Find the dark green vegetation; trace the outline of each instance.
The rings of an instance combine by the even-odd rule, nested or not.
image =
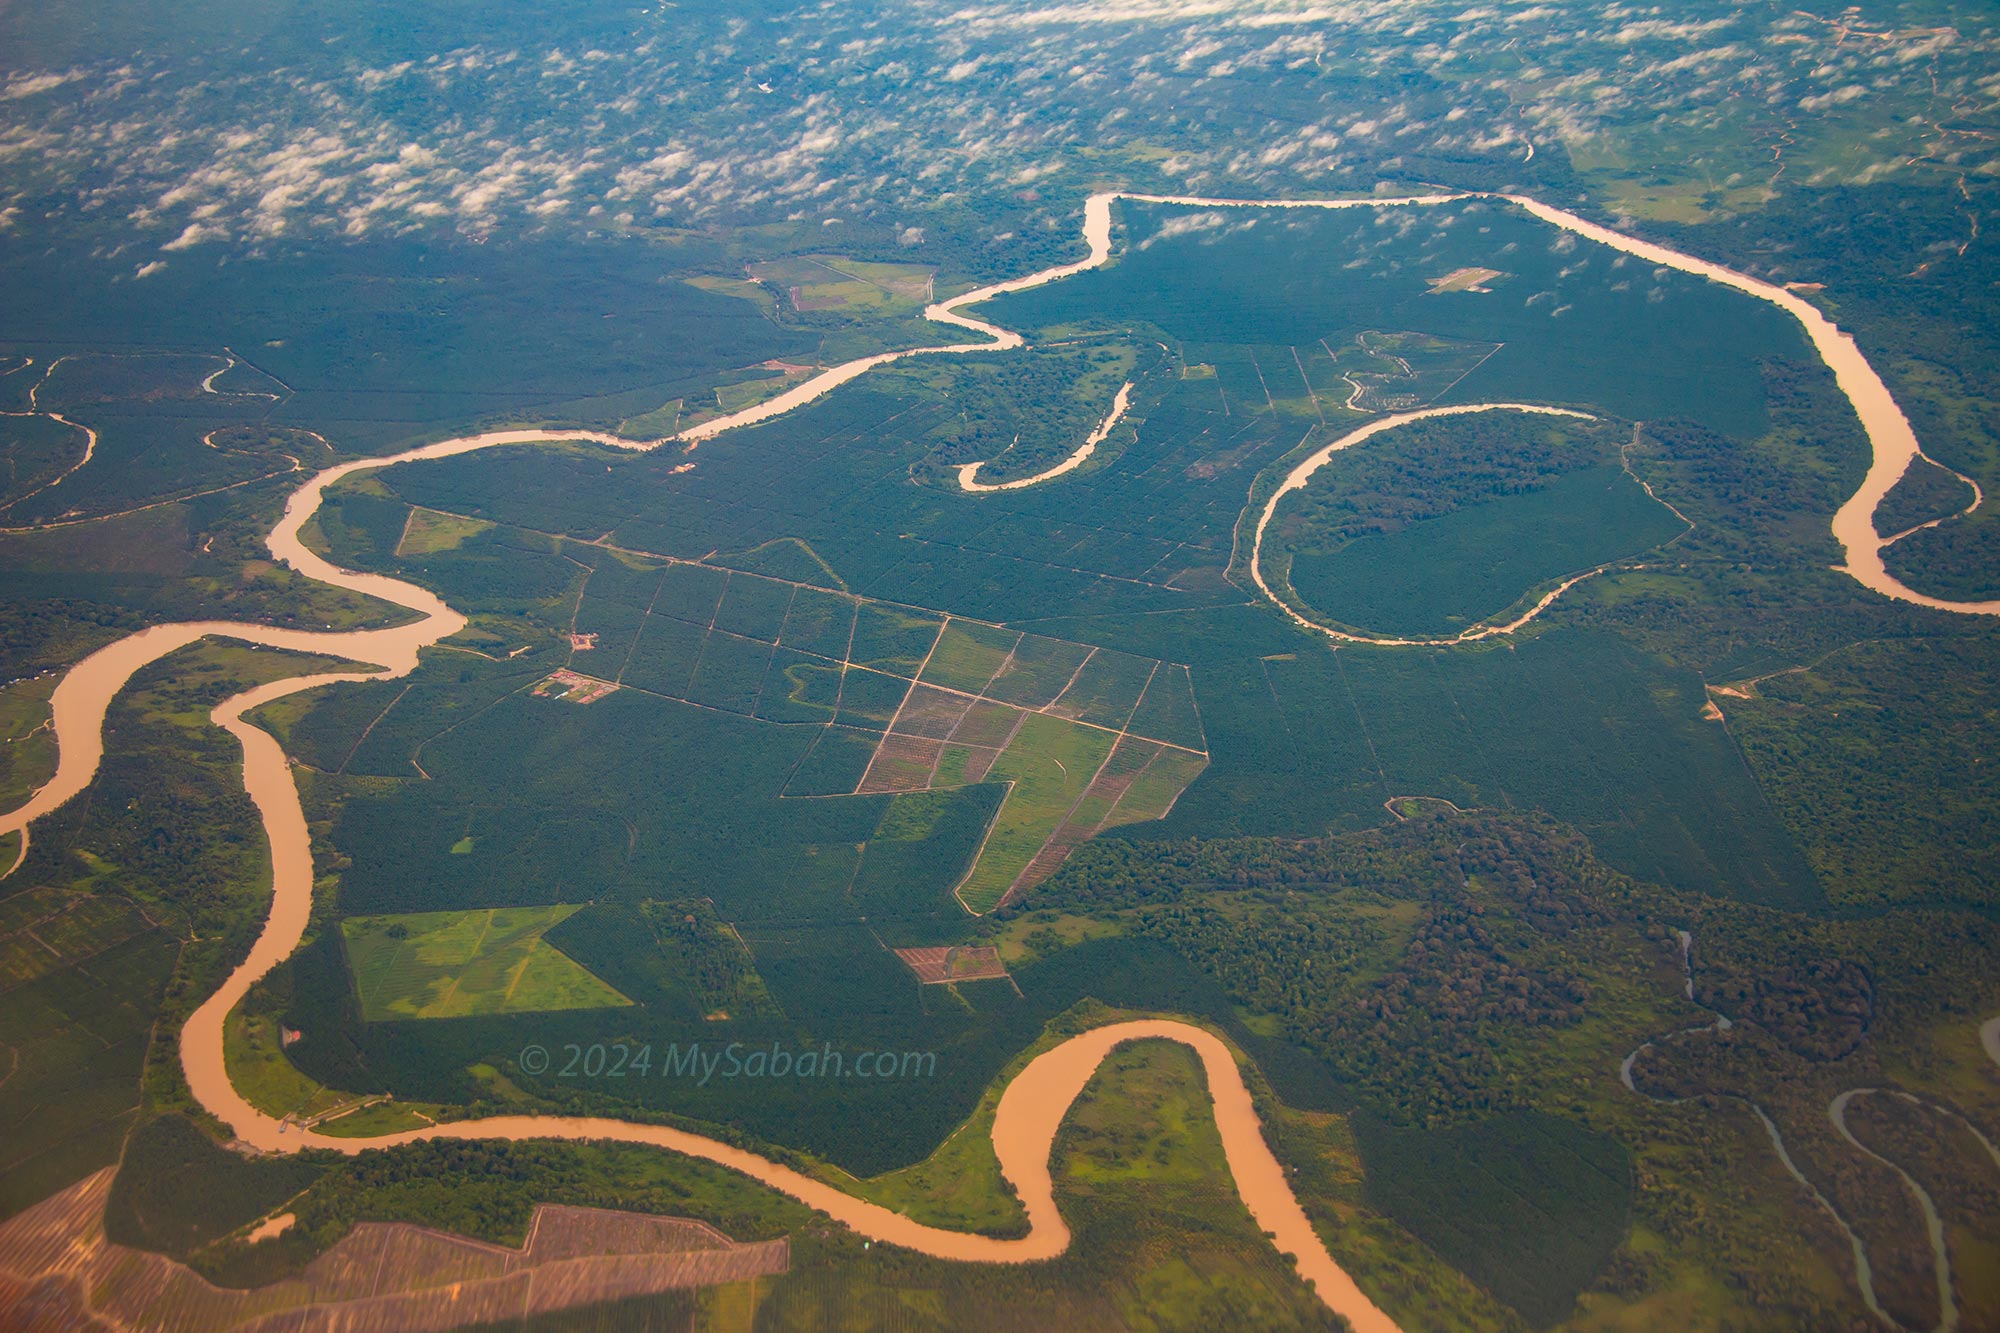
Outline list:
[[[1701,1322],[1720,1313],[1702,1271],[1735,1271],[1750,1323],[1821,1325],[1847,1304],[1848,1245],[1815,1211],[1797,1212],[1763,1130],[1734,1103],[1664,1106],[1624,1090],[1618,1066],[1642,1042],[1663,1039],[1634,1071],[1644,1093],[1690,1097],[1713,1091],[1758,1101],[1781,1127],[1794,1158],[1921,1296],[1923,1241],[1873,1167],[1832,1136],[1826,1101],[1844,1087],[1871,1086],[1891,1068],[1953,1105],[1993,1105],[1972,1029],[1993,1004],[1989,968],[2000,937],[1988,919],[1934,909],[1835,923],[1637,882],[1606,868],[1574,834],[1533,819],[1423,815],[1384,831],[1305,842],[1259,839],[1116,845],[1102,840],[1081,851],[1019,919],[1028,949],[1062,950],[1061,924],[1086,915],[1166,945],[1226,991],[1253,1027],[1299,1043],[1320,1061],[1311,1080],[1264,1069],[1294,1106],[1346,1110],[1366,1173],[1366,1199],[1534,1323],[1635,1303],[1652,1320]],[[1696,1000],[1734,1018],[1726,1040],[1668,1034],[1704,1021],[1681,997],[1678,929],[1695,938]]]
[[[609,425],[697,389],[721,371],[776,355],[810,353],[818,339],[782,328],[749,304],[687,285],[659,282],[662,267],[695,268],[724,262],[721,247],[690,239],[668,255],[634,237],[589,248],[523,240],[445,249],[385,239],[354,246],[308,247],[252,268],[173,264],[142,285],[57,282],[17,256],[0,256],[10,291],[47,303],[32,323],[18,315],[0,333],[43,361],[34,330],[61,327],[83,344],[241,348],[259,373],[284,387],[280,397],[186,402],[180,412],[212,414],[221,406],[280,425],[308,427],[348,448],[376,448],[482,418],[577,420]],[[182,456],[200,447],[194,417]],[[530,317],[541,335],[531,340],[517,334]],[[129,485],[140,478],[121,469],[104,469]]]
[[[710,899],[643,900],[635,908],[616,903],[593,905],[569,916],[552,935],[550,942],[575,958],[593,963],[640,1004],[666,1011],[681,1020],[775,1017],[778,1013],[743,941],[716,913]]]
[[[4,461],[4,490],[0,490],[0,513],[8,512],[48,487],[80,460],[85,440],[83,430],[48,417],[0,417],[0,461]]]
[[[106,1235],[112,1242],[185,1257],[268,1215],[315,1183],[327,1169],[325,1161],[299,1157],[247,1159],[218,1145],[183,1114],[168,1114],[148,1121],[131,1135],[105,1211]]]
[[[354,1090],[436,1098],[430,1113],[561,1107],[667,1117],[866,1171],[923,1160],[1047,1027],[1108,1017],[1086,999],[1204,1018],[1249,1053],[1272,1135],[1336,1253],[1407,1327],[1846,1327],[1859,1318],[1846,1242],[1779,1169],[1749,1097],[1869,1245],[1885,1302],[1911,1328],[1938,1322],[1921,1227],[1900,1182],[1833,1134],[1826,1102],[1849,1086],[1902,1087],[1996,1124],[1976,1022],[1994,1011],[1991,622],[1886,605],[1839,575],[1826,521],[1866,467],[1853,419],[1778,313],[1479,204],[1336,215],[1121,206],[1118,263],[995,306],[1060,350],[904,363],[765,428],[643,458],[566,448],[487,455],[388,475],[337,496],[315,537],[345,561],[414,576],[476,618],[409,680],[328,691],[269,710],[307,786],[324,881],[312,947],[251,1001],[257,1094],[300,1102],[272,1033],[288,1018],[322,1107]],[[299,467],[503,421],[599,422],[645,437],[774,392],[814,364],[941,335],[910,318],[922,300],[1074,256],[1082,190],[1108,184],[1244,195],[1515,187],[1810,292],[1876,359],[1937,459],[1997,490],[1990,15],[1961,3],[1881,6],[1841,19],[1695,0],[1664,17],[1430,5],[1114,15],[1100,7],[570,7],[88,3],[1,13],[0,412],[57,411],[100,432],[92,466],[36,493],[81,441],[45,417],[0,416],[0,523],[86,522],[0,537],[8,783],[24,792],[47,764],[32,673],[149,622],[222,614],[316,627],[380,613],[269,568],[261,538]],[[733,1179],[652,1153],[454,1145],[372,1156],[320,1178],[291,1241],[202,1249],[207,1271],[239,1281],[288,1269],[354,1218],[412,1216],[500,1235],[547,1197],[702,1214],[738,1235],[792,1234],[797,1268],[755,1312],[767,1323],[1242,1326],[1319,1318],[1221,1191],[1183,1056],[1135,1052],[1102,1080],[1057,1163],[1077,1250],[1035,1270],[956,1268],[856,1246]],[[98,788],[45,827],[1,892],[0,1208],[111,1160],[141,1098],[178,1106],[171,1033],[247,939],[262,900],[260,842],[205,710],[229,686],[208,674],[121,702]],[[1340,618],[1452,628],[1565,571],[1617,558],[1514,641],[1456,654],[1329,651],[1243,591],[1239,516],[1280,462],[1379,411],[1504,397],[1569,404],[1644,427],[1522,447],[1497,417],[1453,422],[1412,455],[1382,438],[1328,470],[1299,588],[1397,590]],[[593,1010],[366,1023],[342,946],[341,915],[542,911],[576,909],[541,937],[636,1003]],[[936,1048],[939,1077],[890,1089],[588,1084],[519,1074],[520,1047],[626,1039]],[[1854,1103],[1850,1124],[1939,1198],[1969,1328],[1994,1323],[1991,1169],[1950,1119],[1885,1096]],[[157,1122],[129,1144],[127,1188],[152,1244],[195,1244],[277,1191]],[[1042,374],[1141,348],[1133,413],[1091,466],[1049,487],[974,498],[916,481],[983,454],[1004,479],[1071,448],[1127,373]],[[949,900],[983,842],[1033,807],[1068,867],[990,922]],[[1892,547],[1890,567],[1927,592],[1993,597],[1997,525],[1988,505]],[[865,1186],[923,1214],[1006,1221],[963,1132],[924,1166]],[[1014,981],[919,989],[887,946],[992,941]],[[1877,517],[1888,532],[1962,508],[1964,487],[1919,466]],[[584,707],[528,693],[561,665],[622,687]],[[720,1323],[725,1311],[670,1301],[615,1317]],[[232,1204],[211,1216],[171,1185],[192,1170]],[[1617,461],[1695,525],[1673,538]],[[1695,1005],[1681,999],[1680,929],[1695,935]]]
[[[1958,1037],[1983,1010],[1962,999],[2000,959],[2000,935],[1979,919],[1932,912],[1836,925],[1635,883],[1603,868],[1576,837],[1540,820],[1443,817],[1312,843],[1257,839],[1085,847],[1031,908],[1007,916],[1013,971],[1031,1005],[1054,999],[1053,982],[1075,996],[1117,995],[1138,1008],[1206,1014],[1248,1052],[1277,1148],[1336,1254],[1401,1321],[1419,1327],[1533,1327],[1630,1304],[1658,1319],[1703,1321],[1735,1310],[1752,1322],[1823,1325],[1845,1307],[1847,1244],[1813,1212],[1796,1213],[1761,1128],[1729,1104],[1662,1107],[1619,1086],[1618,1060],[1641,1041],[1690,1024],[1700,1012],[1680,998],[1678,928],[1698,940],[1697,999],[1731,1012],[1756,1061],[1639,1068],[1642,1089],[1684,1092],[1691,1077],[1759,1101],[1781,1123],[1796,1160],[1863,1227],[1885,1272],[1898,1252],[1894,1218],[1867,1213],[1871,1176],[1822,1129],[1826,1091],[1902,1067],[1955,1098],[1987,1096],[1954,1072]],[[1241,1214],[1222,1178],[1191,1058],[1163,1045],[1114,1056],[1058,1143],[1056,1182],[1078,1244],[1056,1264],[1016,1270],[938,1264],[819,1235],[794,1209],[729,1175],[659,1153],[572,1145],[434,1144],[368,1154],[332,1170],[295,1201],[296,1235],[255,1248],[211,1246],[195,1260],[228,1281],[264,1280],[303,1261],[360,1217],[411,1218],[516,1243],[534,1202],[574,1201],[706,1217],[740,1238],[790,1232],[796,1270],[769,1294],[766,1318],[849,1309],[866,1286],[935,1291],[948,1312],[967,1299],[1007,1305],[1009,1317],[1120,1323],[1190,1300],[1210,1318],[1288,1325],[1306,1316],[1274,1255],[1231,1239]],[[1063,926],[1080,911],[1124,933],[1081,944]],[[224,1173],[225,1195],[262,1198],[277,1185]],[[1057,1021],[1056,1034],[1116,1016],[1089,1004]],[[168,1208],[151,1222],[163,1232],[200,1222]],[[1727,1295],[1703,1276],[1721,1267],[1743,1278]],[[1928,940],[1929,967],[1908,966],[1916,936]]]
[[[1894,537],[1920,525],[1959,514],[1972,503],[1973,493],[1962,479],[1926,458],[1913,459],[1909,468],[1876,509],[1874,518],[1876,531],[1885,537]]]
[[[33,356],[4,357],[18,368],[0,377],[1,411],[0,432],[12,469],[0,495],[0,648],[9,672],[30,672],[76,659],[118,634],[161,621],[229,617],[301,626],[351,624],[381,611],[352,596],[299,581],[269,563],[263,540],[279,497],[297,483],[299,468],[333,461],[332,448],[317,435],[267,421],[279,394],[224,392],[226,357],[145,353],[107,355],[35,347]],[[99,436],[90,460],[83,462],[87,429]],[[215,393],[200,387],[211,374],[219,377]]]
[[[1438,795],[1462,807],[1545,808],[1586,830],[1607,860],[1648,878],[1766,901],[1810,906],[1821,893],[1726,731],[1703,718],[1700,678],[1609,635],[1567,630],[1477,651],[1308,649],[1243,664],[1219,663],[1194,673],[1214,756],[1210,776],[1193,788],[1158,829],[1134,829],[1132,836],[1186,836],[1217,828],[1246,833],[1289,833],[1311,824],[1353,827],[1382,822],[1384,800],[1400,795]],[[1274,711],[1283,729],[1270,734]]]
[[[1819,1237],[1772,1246],[1771,1229],[1799,1228],[1754,1133],[1687,1154],[1709,1129],[1653,1111],[1614,1082],[1624,1052],[1677,1022],[1670,929],[1712,911],[1697,893],[1817,911],[1826,869],[1797,791],[1766,777],[1782,760],[1705,715],[1704,685],[1786,665],[1786,653],[1930,626],[1914,613],[1880,610],[1831,572],[1824,521],[1856,479],[1863,455],[1822,374],[1773,360],[1738,377],[1760,405],[1738,439],[1692,423],[1566,427],[1475,416],[1344,458],[1321,523],[1351,537],[1401,521],[1405,531],[1608,481],[1657,519],[1623,462],[1695,524],[1653,568],[1619,570],[1581,587],[1523,639],[1470,652],[1330,650],[1242,600],[1223,576],[1250,479],[1319,432],[1321,360],[1297,356],[1298,394],[1269,387],[1279,355],[1207,344],[1183,360],[1212,370],[1164,383],[1124,453],[1062,487],[972,499],[909,483],[953,407],[918,377],[884,377],[675,461],[574,450],[518,451],[403,469],[345,493],[320,530],[339,559],[409,572],[480,615],[469,641],[494,660],[444,652],[410,681],[337,690],[285,720],[289,745],[330,776],[310,782],[339,911],[372,913],[590,901],[551,940],[638,1004],[625,1010],[366,1024],[329,931],[280,976],[270,1010],[306,1033],[292,1057],[328,1085],[491,1111],[539,1107],[687,1118],[869,1172],[922,1159],[1041,1024],[1081,999],[1208,1016],[1232,1034],[1290,1105],[1358,1111],[1392,1127],[1350,1149],[1375,1183],[1343,1205],[1399,1220],[1356,1227],[1344,1258],[1394,1292],[1420,1241],[1485,1287],[1481,1319],[1559,1318],[1578,1302],[1655,1302],[1684,1316],[1718,1308],[1701,1272],[1756,1270],[1752,1307],[1818,1314],[1843,1307],[1842,1254]],[[1148,767],[1119,799],[1169,816],[1079,844],[1061,878],[1026,898],[1118,933],[971,925],[946,895],[982,842],[1006,852],[1010,810],[1080,811],[1078,722],[1205,744],[1213,766],[1180,798],[1148,796]],[[529,1040],[550,1048],[689,1044],[937,1050],[940,1077],[891,1086],[530,1078],[512,1060]],[[1494,810],[1549,810],[1588,834],[1594,853],[1532,821],[1412,826],[1323,844],[1292,894],[1258,889],[1241,857],[1298,858],[1288,843],[1174,842],[1236,834],[1307,836],[1384,824],[1405,795]],[[1009,986],[919,987],[883,946],[975,940],[990,930],[1021,942]],[[1452,1171],[1483,1124],[1535,1125],[1558,1197]],[[526,695],[561,656],[540,646],[573,629],[597,638],[570,666],[626,687],[581,709]],[[1106,899],[1122,858],[1165,865],[1157,904]],[[1553,542],[1513,572],[1503,602],[1572,559]],[[1380,1193],[1383,1156],[1412,1167],[1406,1192]],[[1896,790],[1908,802],[1946,783],[1935,770]],[[720,547],[739,572],[682,563]],[[1684,1220],[1712,1208],[1732,1219],[1713,1234]]]
[[[575,642],[568,668],[640,696],[590,704],[622,719],[639,707],[661,733],[725,734],[730,723],[657,705],[676,700],[709,714],[759,719],[794,734],[757,736],[756,744],[783,758],[783,776],[748,780],[732,797],[734,811],[679,793],[683,814],[669,825],[702,865],[730,855],[701,841],[708,810],[743,827],[751,882],[786,863],[777,849],[747,831],[759,805],[743,798],[875,795],[1004,783],[992,837],[944,847],[923,885],[939,877],[974,911],[988,910],[1011,889],[1032,887],[1050,869],[1036,859],[1053,840],[1069,846],[1104,825],[1156,819],[1200,770],[1202,740],[1185,668],[759,575],[574,543],[555,546],[569,568],[570,610],[548,597],[515,609],[543,628],[564,624]],[[448,718],[429,704],[434,691],[450,692],[449,681],[422,675],[414,685],[349,690],[331,715],[280,712],[288,737],[335,774],[445,775],[425,748],[493,703],[528,729],[553,720],[521,696],[527,670],[545,671],[530,643],[489,667],[460,669],[460,686],[486,676],[492,683],[459,693],[469,710]],[[597,850],[634,862],[641,819],[623,811],[592,822],[554,801],[518,818],[481,811],[482,797],[467,791],[464,827],[435,876],[440,883],[485,884],[498,858],[537,857],[573,876],[578,845],[609,832],[615,845]],[[372,481],[341,491],[317,528],[334,557],[363,566],[383,566],[405,543],[412,512]],[[454,545],[424,542],[427,573],[479,577],[510,536],[505,528],[475,528]],[[820,858],[819,838],[810,838],[804,881],[834,891],[853,877],[853,859]],[[777,808],[769,818],[847,829],[846,815]],[[881,807],[870,802],[840,842],[861,843]],[[905,908],[934,913],[941,905],[912,890]],[[825,907],[800,898],[791,909],[816,917]],[[538,831],[550,817],[571,831],[556,837]],[[482,635],[496,648],[518,623]],[[667,872],[685,877],[693,864],[683,858]],[[372,872],[400,877],[401,859]],[[1173,745],[1182,759],[1150,762]],[[723,894],[732,912],[743,907],[739,895]],[[548,539],[518,534],[529,550]],[[474,770],[499,760],[484,750]],[[462,737],[487,733],[484,718]],[[536,683],[527,698],[551,694]]]
[[[1308,607],[1335,622],[1388,634],[1448,635],[1465,629],[1518,603],[1530,589],[1669,541],[1687,528],[1668,508],[1652,498],[1623,465],[1622,445],[1631,432],[1617,423],[1576,423],[1505,413],[1412,424],[1337,454],[1315,474],[1309,486],[1282,501],[1264,543],[1265,576],[1289,587]]]
[[[1808,667],[1743,683],[1740,696],[1718,698],[1732,731],[1765,781],[1828,894],[1838,903],[1858,907],[1925,901],[1992,907],[2000,874],[2000,853],[1988,834],[1995,803],[2000,799],[1989,740],[2000,721],[2000,651],[1990,635],[1857,643],[1834,651]]]
[[[1615,1141],[1551,1116],[1519,1111],[1433,1133],[1392,1130],[1365,1116],[1355,1118],[1355,1132],[1369,1167],[1369,1202],[1426,1240],[1446,1260],[1540,1326],[1567,1316],[1575,1293],[1595,1280],[1626,1235],[1632,1188],[1627,1152]],[[1489,1199],[1497,1206],[1467,1207],[1468,1198]]]
[[[991,485],[1030,476],[1054,466],[1077,449],[1102,425],[1123,385],[1142,385],[1151,375],[1175,372],[1160,345],[1112,341],[1067,345],[930,364],[900,372],[947,398],[957,414],[930,432],[937,451],[918,468],[916,475],[933,484],[955,487],[958,465],[982,462],[976,481]],[[1129,429],[1107,439],[1093,454],[1093,462],[1115,455],[1130,437]]]
[[[1618,468],[1604,467],[1573,473],[1541,490],[1483,504],[1373,540],[1360,541],[1332,555],[1296,558],[1291,573],[1294,588],[1309,605],[1341,622],[1391,634],[1449,635],[1491,617],[1520,601],[1522,591],[1644,550],[1678,533],[1683,527]]]
[[[1211,214],[1218,226],[1175,244],[1145,244],[1170,219],[1187,217],[1186,210],[1137,203],[1120,206],[1128,249],[1115,266],[992,302],[993,317],[1009,327],[1102,326],[1107,322],[1158,327],[1185,345],[1188,364],[1212,363],[1225,388],[1252,402],[1297,394],[1303,377],[1288,349],[1349,342],[1362,331],[1392,329],[1503,346],[1441,395],[1446,402],[1549,401],[1592,405],[1628,419],[1686,417],[1743,438],[1761,433],[1765,420],[1755,368],[1758,357],[1803,354],[1797,326],[1779,311],[1731,296],[1683,274],[1653,274],[1604,247],[1560,237],[1503,205],[1477,201],[1411,210],[1401,226],[1386,229],[1372,211]],[[1480,264],[1510,272],[1504,291],[1431,293],[1427,280]],[[1249,384],[1231,385],[1232,368],[1252,347]]]
[[[1977,519],[1949,519],[1937,526],[1913,533],[1886,550],[1883,560],[1892,575],[1929,594],[1963,600],[1992,600],[2000,588],[1991,571],[2000,560],[2000,532],[1990,518],[1987,506],[1982,506]]]

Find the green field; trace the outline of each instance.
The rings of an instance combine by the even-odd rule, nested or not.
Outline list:
[[[364,1017],[370,1021],[469,1017],[474,1015],[615,1007],[632,1003],[545,940],[544,934],[578,910],[574,905],[351,917],[340,923]]]
[[[1055,700],[1064,690],[1088,655],[1088,650],[1080,645],[1036,635],[1026,635],[1016,645],[1011,656],[987,689],[992,698],[1026,707],[1043,707]]]
[[[1018,633],[962,620],[949,621],[924,668],[921,679],[927,683],[975,694],[985,691],[989,683],[1007,660],[1022,636]]]
[[[445,515],[414,508],[395,550],[396,555],[402,557],[425,556],[458,549],[470,538],[490,529],[492,525],[483,521],[455,515]]]
[[[0,801],[15,806],[53,775],[57,756],[48,699],[57,681],[52,677],[18,681],[0,688]]]
[[[928,297],[932,271],[929,266],[861,261],[839,255],[801,255],[754,265],[750,271],[758,282],[781,293],[787,306],[802,314],[825,312],[851,316],[881,316],[914,312]]]
[[[987,780],[1013,783],[972,873],[957,889],[958,896],[972,911],[985,912],[997,904],[1047,840],[1059,828],[1112,749],[1114,734],[1080,725],[1047,714],[1029,714],[1012,744],[995,762]]]

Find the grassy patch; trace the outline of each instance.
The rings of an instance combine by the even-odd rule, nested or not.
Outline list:
[[[996,760],[987,780],[1013,783],[975,866],[957,892],[972,910],[984,912],[999,902],[1019,874],[1061,824],[1108,755],[1115,739],[1112,734],[1041,713],[1026,716],[1013,744]]]
[[[412,510],[395,552],[399,556],[407,557],[427,555],[457,549],[468,539],[492,529],[495,525],[483,520],[418,508]]]
[[[927,683],[975,694],[982,692],[1022,637],[1019,633],[967,621],[955,619],[949,622],[924,668],[921,679]]]
[[[622,1006],[631,1002],[544,940],[544,933],[578,910],[573,904],[544,907],[351,917],[340,923],[365,1017],[369,1022]]]
[[[338,1107],[349,1095],[327,1088],[300,1071],[283,1053],[280,1019],[272,1015],[249,1012],[241,1005],[230,1016],[225,1032],[225,1063],[231,1083],[251,1105],[268,1114],[282,1118],[288,1116],[313,1117]]]

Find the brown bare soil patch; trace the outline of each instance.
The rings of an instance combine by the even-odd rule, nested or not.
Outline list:
[[[1121,739],[1094,782],[1090,793],[1111,792],[1115,796],[1120,795],[1163,747],[1159,743],[1136,736],[1127,735]]]
[[[593,678],[564,668],[556,671],[534,687],[532,693],[538,697],[555,698],[581,705],[588,705],[620,689],[616,683]]]
[[[886,736],[876,752],[857,790],[859,794],[925,790],[943,747],[941,740],[897,733]]]
[[[1487,268],[1470,267],[1459,269],[1442,277],[1429,280],[1429,294],[1456,292],[1487,293],[1492,289],[1486,285],[1494,279],[1506,276],[1504,272]]]
[[[913,971],[922,985],[1004,977],[1008,975],[996,946],[962,946],[895,949],[896,955]]]
[[[108,1242],[101,1217],[115,1168],[106,1169],[0,1225],[0,1328],[142,1327],[168,1333],[245,1329],[297,1331],[440,1330],[471,1324],[520,1320],[587,1305],[785,1273],[790,1266],[787,1240],[738,1244],[702,1222],[547,1204],[536,1210],[525,1245],[518,1250],[408,1224],[363,1223],[294,1277],[249,1290],[218,1289],[176,1260]]]
[[[1000,749],[1006,746],[1024,715],[1020,709],[982,699],[973,704],[963,715],[950,737],[955,743]]]
[[[1058,870],[1079,843],[1086,839],[1088,833],[1079,831],[1075,824],[1067,824],[1029,861],[1010,887],[1002,903],[1014,901],[1046,880]]]
[[[951,736],[973,701],[964,696],[923,684],[914,684],[893,726],[893,733],[942,739]]]
[[[977,783],[984,780],[1001,752],[997,749],[972,749],[964,771],[965,780],[969,783]]]

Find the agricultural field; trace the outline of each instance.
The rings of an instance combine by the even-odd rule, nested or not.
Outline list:
[[[629,1000],[549,943],[544,935],[578,909],[564,906],[347,917],[340,925],[364,1017],[374,1022],[611,1007],[629,1004]]]
[[[933,270],[925,265],[870,262],[837,255],[802,255],[752,265],[748,271],[757,282],[782,294],[793,310],[802,314],[825,311],[851,315],[874,315],[894,312],[913,313],[930,301]]]
[[[780,787],[786,797],[883,794],[1009,783],[992,835],[965,869],[962,901],[975,912],[987,911],[1010,891],[1026,892],[1058,862],[1065,846],[1097,829],[1158,817],[1201,771],[1206,749],[1186,667],[747,572],[600,547],[568,621],[572,662],[533,685],[530,695],[599,707],[618,689],[811,733],[809,747]],[[1146,786],[1113,815],[1119,787],[1042,862],[1036,858],[1055,840],[1121,736],[1157,742],[1177,757],[1146,767]],[[397,710],[410,707],[398,692],[367,732],[376,753],[398,734]]]
[[[1630,1224],[1631,1162],[1618,1142],[1555,1117],[1517,1113],[1469,1123],[1442,1133],[1399,1131],[1364,1117],[1355,1120],[1356,1138],[1372,1168],[1368,1186],[1370,1202],[1426,1241],[1445,1260],[1537,1324],[1556,1321],[1569,1312],[1574,1293],[1602,1271]],[[1475,1211],[1461,1207],[1468,1177],[1481,1178],[1481,1192],[1509,1200],[1507,1206]]]
[[[493,526],[478,520],[412,508],[394,551],[398,559],[434,555],[461,548],[467,540],[478,536]]]

